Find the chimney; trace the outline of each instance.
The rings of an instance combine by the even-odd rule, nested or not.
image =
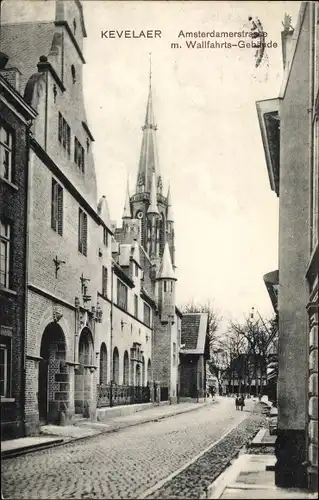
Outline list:
[[[0,75],[16,90],[20,93],[20,87],[21,89],[20,80],[21,72],[16,68],[2,68],[4,69],[0,69]]]

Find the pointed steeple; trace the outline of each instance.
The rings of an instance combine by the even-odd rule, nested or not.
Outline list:
[[[150,193],[151,189],[153,171],[156,175],[155,184],[157,187],[158,178],[160,177],[159,172],[158,157],[157,153],[156,136],[157,125],[155,123],[153,109],[152,86],[152,82],[151,61],[150,61],[149,84],[149,89],[144,126],[142,127],[143,133],[142,143],[140,156],[138,173],[137,177],[136,192],[146,192]]]
[[[152,180],[150,198],[150,204],[148,208],[147,213],[149,215],[159,215],[159,213],[157,205],[156,183],[155,171],[152,175]]]
[[[166,279],[177,280],[173,269],[170,252],[168,243],[166,242],[164,249],[164,251],[161,264],[158,275],[158,279]]]
[[[167,196],[167,222],[174,222],[174,215],[172,207],[171,199],[170,184],[169,186]]]
[[[129,186],[129,182],[127,179],[127,185],[125,202],[122,219],[131,219],[131,214],[130,201]]]

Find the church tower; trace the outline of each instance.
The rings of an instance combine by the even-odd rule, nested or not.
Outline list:
[[[164,253],[165,243],[168,242],[171,255],[171,259],[174,266],[174,224],[170,199],[170,192],[167,197],[163,195],[163,184],[159,166],[156,135],[157,129],[153,109],[152,82],[151,64],[150,67],[148,97],[144,124],[142,127],[142,140],[136,184],[134,193],[129,199],[130,216],[134,219],[139,219],[141,223],[141,244],[153,263],[159,268]],[[128,200],[126,199],[124,212],[126,217],[128,213]]]

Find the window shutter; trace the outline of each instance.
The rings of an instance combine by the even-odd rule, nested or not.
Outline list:
[[[82,212],[80,208],[79,207],[78,218],[78,249],[82,254]]]
[[[83,253],[86,257],[87,255],[87,239],[88,227],[87,218],[87,214],[83,213],[83,249]]]
[[[58,198],[57,214],[58,222],[58,234],[62,236],[63,232],[63,188],[60,186],[59,185]]]
[[[51,225],[52,229],[57,230],[57,185],[56,181],[52,178],[52,184],[51,203]]]

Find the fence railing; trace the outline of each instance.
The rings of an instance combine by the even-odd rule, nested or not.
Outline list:
[[[114,384],[105,384],[97,386],[97,408],[106,407],[110,407],[114,406],[135,404],[144,403],[150,402],[151,398],[149,386],[137,386],[119,385],[112,383]]]

